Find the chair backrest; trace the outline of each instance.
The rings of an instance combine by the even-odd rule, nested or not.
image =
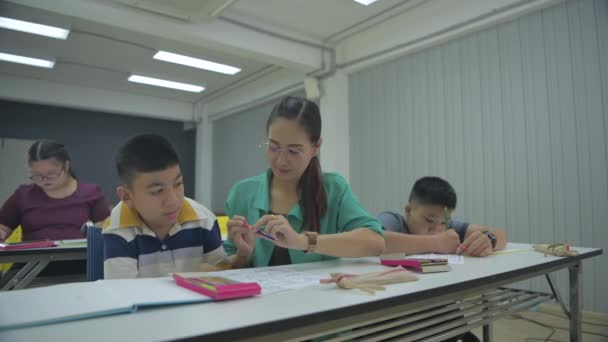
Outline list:
[[[92,281],[104,279],[103,262],[103,242],[102,229],[91,224],[86,227],[87,247],[87,281]]]

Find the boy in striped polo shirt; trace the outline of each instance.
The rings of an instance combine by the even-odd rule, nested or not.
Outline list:
[[[117,170],[122,183],[116,190],[121,201],[112,211],[103,231],[104,247],[104,275],[105,279],[167,276],[171,272],[187,272],[198,271],[202,264],[216,265],[226,259],[215,215],[202,205],[184,196],[184,185],[177,154],[169,142],[161,136],[148,134],[134,137],[121,148],[116,159]]]

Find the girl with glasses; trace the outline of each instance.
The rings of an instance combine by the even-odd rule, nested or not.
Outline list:
[[[22,226],[23,241],[45,239],[57,240],[82,238],[81,227],[86,221],[101,222],[109,216],[109,206],[99,186],[77,180],[72,165],[71,158],[65,146],[57,142],[49,140],[38,140],[28,149],[28,158],[32,183],[19,186],[0,208],[0,241],[6,239],[16,227]]]

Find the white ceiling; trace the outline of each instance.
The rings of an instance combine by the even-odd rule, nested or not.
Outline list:
[[[351,0],[244,0],[234,2],[221,16],[231,18],[238,18],[248,22],[262,23],[280,30],[300,34],[320,42],[331,36],[384,12],[393,10],[407,2],[403,0],[380,0],[367,6],[362,5]]]
[[[265,58],[264,49],[280,51],[277,42],[288,37],[298,39],[297,44],[316,49],[328,38],[356,26],[364,26],[366,20],[395,11],[409,0],[381,0],[369,6],[364,6],[349,0],[177,0],[171,2],[156,0],[80,0],[76,3],[65,0],[13,0],[0,2],[0,15],[17,19],[70,28],[71,32],[67,40],[58,40],[0,28],[0,51],[16,53],[32,57],[50,58],[57,61],[55,68],[49,70],[4,62],[0,62],[0,74],[53,81],[73,85],[178,100],[192,103],[246,82],[265,72],[282,67],[290,67],[289,62],[281,63],[279,58]],[[242,72],[231,76],[153,60],[152,55],[160,49],[240,67]],[[204,93],[190,93],[128,82],[127,77],[131,73],[205,86]],[[162,31],[132,29],[139,25],[154,28],[157,22],[159,28],[170,28]],[[242,40],[240,44],[222,40],[231,36]],[[222,36],[213,41],[213,29]],[[256,42],[262,36],[273,40]],[[297,50],[285,51],[297,55]],[[313,50],[312,57],[317,58],[317,52]],[[230,31],[234,27],[241,31]],[[304,75],[307,70],[299,70]]]

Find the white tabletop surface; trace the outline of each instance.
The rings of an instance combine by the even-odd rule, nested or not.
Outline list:
[[[464,264],[454,264],[450,272],[427,274],[419,274],[417,281],[386,286],[386,290],[369,295],[357,290],[344,290],[336,288],[335,284],[319,285],[303,289],[262,296],[223,302],[216,302],[159,308],[140,312],[37,327],[0,332],[0,341],[36,341],[40,340],[65,341],[85,339],[89,341],[110,341],[119,340],[140,341],[163,340],[196,336],[246,327],[288,318],[293,318],[410,294],[488,277],[500,276],[515,271],[527,269],[539,265],[548,265],[562,258],[548,256],[532,251],[532,245],[509,243],[507,249],[521,251],[489,256],[485,258],[465,258]],[[345,259],[327,262],[280,266],[287,269],[326,276],[334,272],[363,273],[388,269],[379,263],[379,258]],[[586,254],[597,253],[598,249],[586,248],[575,248],[584,258]],[[47,299],[61,305],[61,298]],[[34,310],[36,303],[23,303]]]

